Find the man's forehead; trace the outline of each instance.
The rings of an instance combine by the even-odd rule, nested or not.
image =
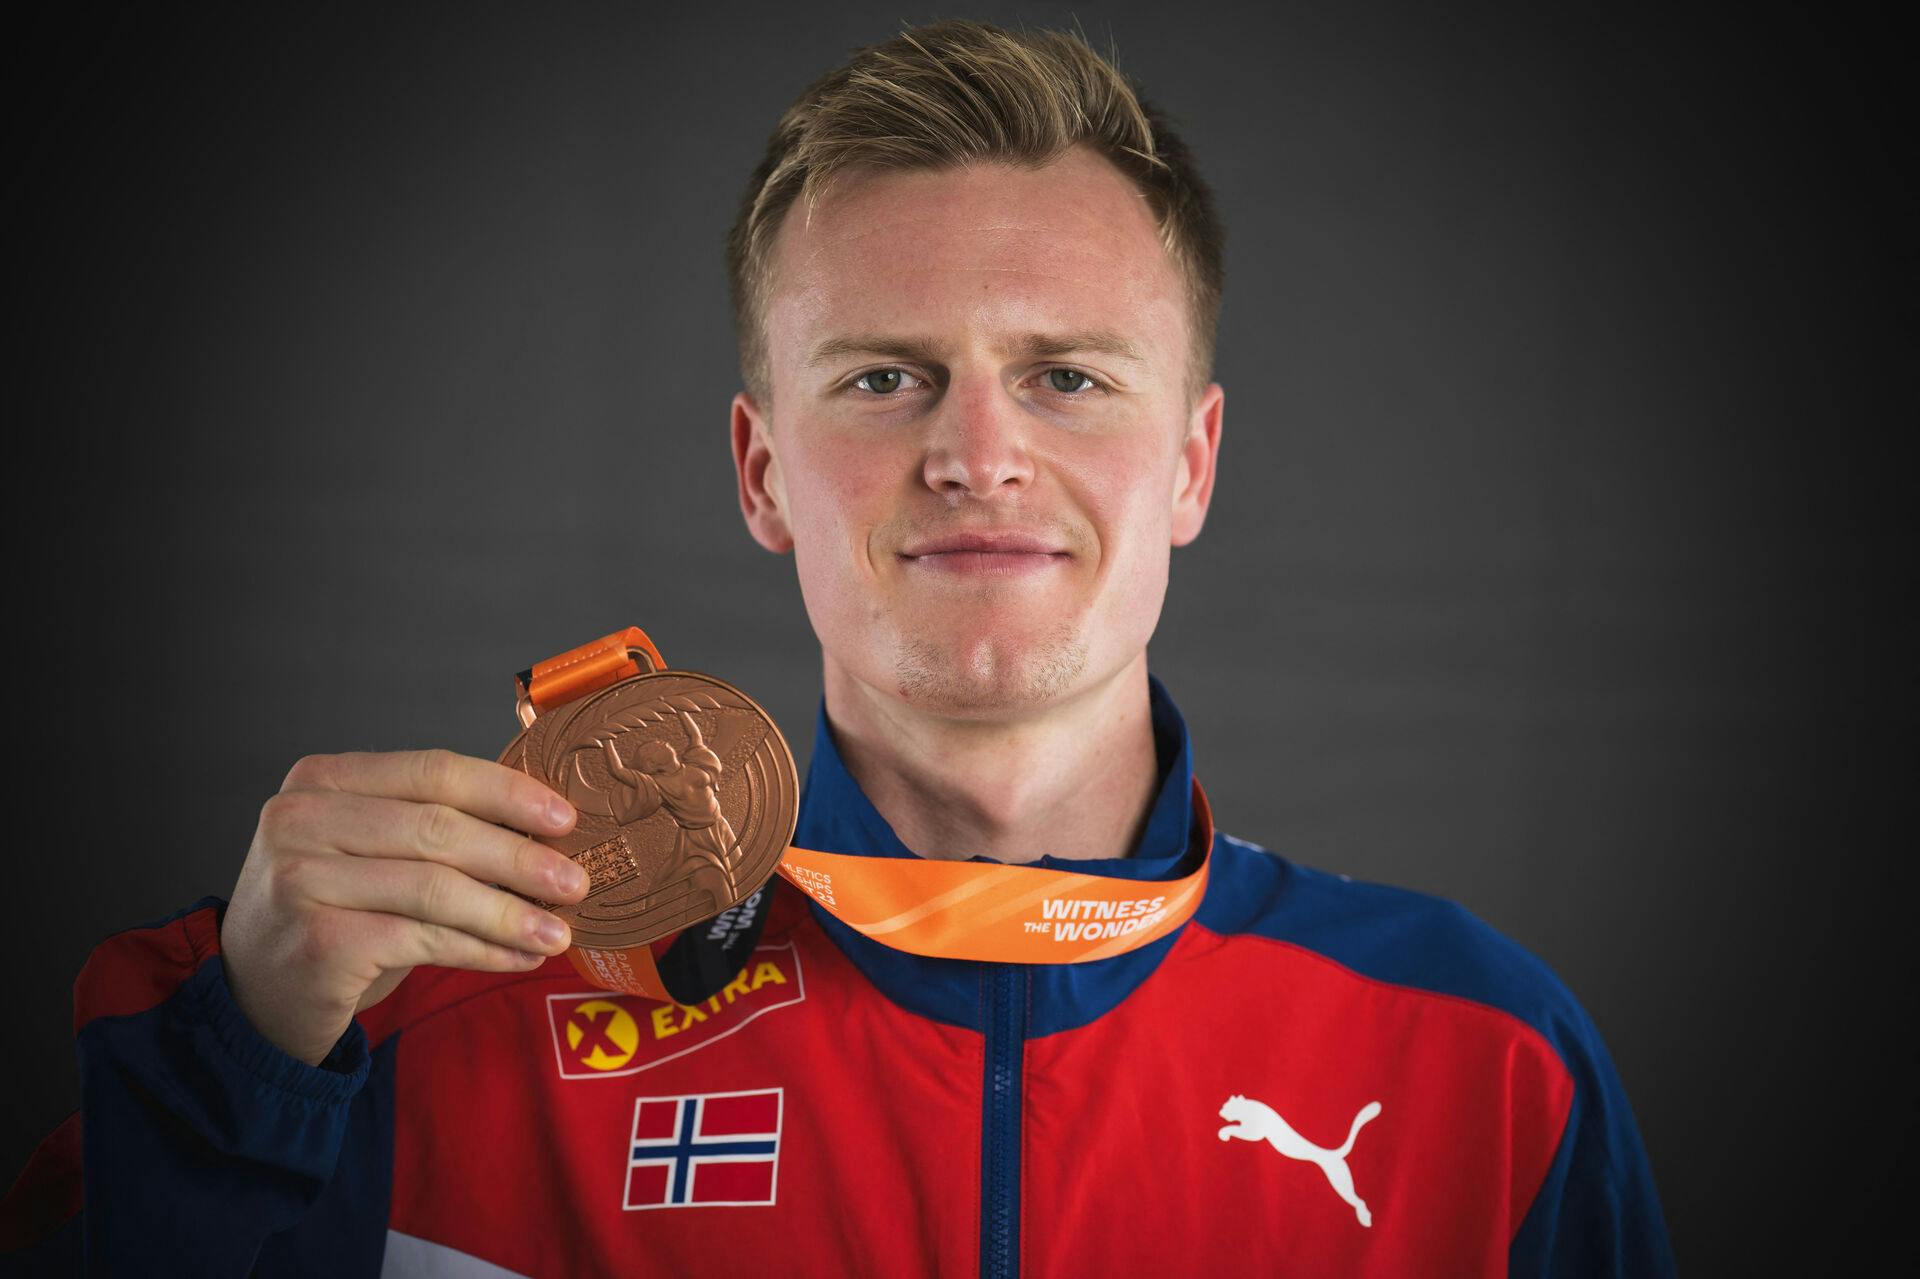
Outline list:
[[[783,217],[772,246],[775,293],[785,284],[814,289],[847,279],[849,272],[890,274],[939,268],[1048,274],[1079,284],[1162,282],[1169,265],[1145,196],[1106,160],[1077,150],[1042,167],[990,162],[931,170],[861,171],[833,178],[814,203],[798,202]]]
[[[1098,217],[1094,211],[1066,207],[996,210],[971,219],[961,210],[925,212],[877,204],[816,214],[811,226],[802,225],[802,215],[795,212],[774,243],[775,289],[866,285],[890,278],[909,283],[941,271],[974,273],[981,288],[1025,282],[1013,277],[1042,278],[1093,289],[1165,286],[1168,273],[1164,250],[1151,225],[1130,227],[1117,217]]]
[[[1040,167],[991,162],[941,169],[858,173],[832,180],[812,207],[802,200],[789,209],[775,238],[765,322],[772,364],[800,376],[833,376],[854,358],[899,359],[938,367],[953,365],[964,352],[985,352],[998,359],[1100,359],[1106,376],[1120,384],[1141,384],[1185,362],[1185,280],[1171,261],[1144,196],[1110,161],[1082,148]]]
[[[880,169],[859,166],[835,175],[816,194],[812,203],[797,203],[790,219],[802,234],[845,242],[891,228],[911,229],[916,222],[949,221],[977,231],[1019,231],[1044,218],[1110,224],[1110,231],[1121,231],[1123,222],[1152,233],[1154,219],[1144,192],[1103,157],[1079,145],[1044,166],[996,160],[977,160],[931,168]]]

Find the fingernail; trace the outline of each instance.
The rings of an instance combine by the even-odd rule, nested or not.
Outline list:
[[[561,888],[565,891],[570,893],[579,891],[585,886],[587,878],[586,871],[576,863],[570,863],[560,871],[558,877]]]
[[[544,945],[551,946],[558,944],[562,939],[565,933],[565,925],[557,919],[547,919],[539,924],[537,931],[538,938]]]
[[[573,815],[573,808],[563,799],[557,796],[549,801],[547,810],[549,822],[556,827],[566,825],[571,819]]]

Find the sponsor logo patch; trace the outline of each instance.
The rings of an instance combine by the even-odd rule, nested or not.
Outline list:
[[[771,1089],[636,1099],[623,1207],[628,1210],[678,1207],[770,1205],[774,1204],[784,1090]]]
[[[1372,1227],[1371,1209],[1358,1194],[1347,1160],[1363,1127],[1383,1111],[1379,1100],[1367,1102],[1356,1114],[1343,1144],[1333,1148],[1321,1147],[1299,1134],[1272,1106],[1237,1093],[1229,1097],[1217,1113],[1229,1122],[1218,1130],[1218,1138],[1225,1143],[1233,1138],[1267,1145],[1286,1158],[1318,1165],[1335,1194],[1353,1209],[1360,1227]]]
[[[697,1050],[735,1032],[764,1014],[805,1000],[804,981],[796,949],[790,942],[757,948],[730,983],[706,1001],[690,1005],[658,1002],[608,991],[547,995],[547,1007],[559,1074],[567,1080],[627,1076]]]

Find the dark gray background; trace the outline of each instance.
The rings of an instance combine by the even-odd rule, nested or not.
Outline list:
[[[1228,223],[1223,472],[1204,537],[1181,552],[1151,660],[1186,712],[1223,827],[1307,864],[1451,896],[1546,959],[1593,1013],[1635,1104],[1683,1266],[1700,1275],[1865,1246],[1914,1131],[1914,1058],[1886,1037],[1912,1015],[1911,964],[1893,931],[1910,883],[1890,812],[1909,757],[1908,676],[1878,602],[1912,587],[1892,548],[1897,480],[1878,443],[1912,422],[1911,355],[1894,340],[1906,268],[1877,35],[1839,19],[1750,6],[1732,26],[1680,11],[1406,3],[974,6],[967,16],[1083,27],[1184,126]],[[725,426],[737,374],[725,307],[722,236],[778,111],[851,47],[951,11],[768,3],[206,11],[193,19],[101,7],[10,49],[5,204],[17,763],[7,1062],[0,1185],[77,1101],[69,1029],[71,980],[99,938],[233,885],[262,802],[303,752],[438,745],[492,757],[513,731],[508,673],[541,656],[637,620],[676,658],[753,689],[806,751],[820,676],[790,562],[758,550],[738,520]]]

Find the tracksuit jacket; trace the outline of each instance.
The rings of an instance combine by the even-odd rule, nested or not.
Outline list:
[[[697,1004],[660,1004],[587,987],[562,956],[515,975],[421,967],[353,1023],[319,1067],[292,1058],[260,1036],[232,1002],[219,949],[220,897],[100,942],[74,986],[82,1106],[43,1143],[0,1210],[0,1274],[351,1276],[919,1275],[1670,1276],[1675,1268],[1646,1154],[1614,1067],[1589,1016],[1543,962],[1448,900],[1315,870],[1220,833],[1202,906],[1174,933],[1130,952],[1083,964],[1031,965],[932,959],[891,949],[855,932],[776,879],[743,909],[764,909],[763,931],[731,981]],[[1191,748],[1181,715],[1156,679],[1150,694],[1162,781],[1135,857],[1038,865],[1149,882],[1192,871]],[[878,857],[913,857],[845,771],[822,707],[795,844]]]

